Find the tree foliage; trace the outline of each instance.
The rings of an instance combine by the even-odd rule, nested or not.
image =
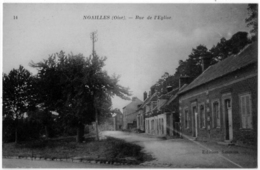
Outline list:
[[[9,74],[4,74],[3,77],[3,120],[8,122],[11,124],[6,125],[16,130],[16,132],[15,141],[18,142],[18,128],[19,122],[24,119],[25,115],[27,113],[36,109],[37,99],[36,91],[36,87],[35,85],[36,81],[35,77],[32,76],[31,73],[22,66],[18,66],[20,68],[11,70]],[[15,122],[11,122],[11,120],[13,121]]]
[[[219,43],[217,43],[217,45],[212,47],[210,51],[212,58],[212,60],[211,64],[214,64],[232,55],[238,54],[244,47],[250,43],[251,43],[251,40],[248,39],[248,33],[244,32],[238,32],[232,36],[229,40],[227,40],[224,38],[221,39]]]
[[[37,101],[35,94],[35,88],[34,84],[35,82],[34,78],[28,70],[24,69],[23,65],[18,67],[20,68],[11,70],[9,74],[4,74],[3,77],[3,105],[4,115],[8,114],[10,117],[10,115],[14,118],[18,118],[18,119],[22,118],[23,114],[30,110],[35,109],[36,99]]]
[[[111,106],[111,97],[116,95],[124,99],[129,99],[128,97],[130,94],[129,89],[118,84],[119,77],[114,74],[111,78],[102,68],[104,67],[106,58],[95,55],[93,56],[85,57],[81,54],[75,55],[71,54],[65,55],[65,53],[61,51],[62,52],[51,55],[48,59],[38,63],[31,62],[31,66],[37,68],[41,93],[40,97],[44,107],[48,110],[56,110],[60,115],[66,124],[73,126],[81,126],[84,124],[89,124],[95,120],[95,113],[96,111],[101,115],[108,114]]]
[[[248,27],[252,27],[252,29],[253,30],[249,31],[255,35],[254,37],[257,38],[258,30],[258,4],[248,4],[248,9],[247,7],[248,12],[248,16],[249,14],[248,18],[245,19],[246,22]]]
[[[177,88],[179,84],[179,77],[184,76],[190,77],[192,81],[193,80],[199,76],[202,72],[202,58],[207,58],[210,60],[209,65],[213,65],[219,62],[232,55],[236,55],[237,54],[247,45],[251,43],[251,41],[248,37],[248,33],[244,32],[238,32],[235,34],[228,40],[225,37],[221,38],[219,42],[210,49],[209,49],[204,45],[200,45],[195,48],[192,49],[191,53],[186,60],[181,60],[179,61],[179,65],[176,69],[174,75],[171,75],[167,74],[167,78],[166,79],[164,78],[166,73],[157,81],[155,85],[151,87],[152,92],[155,90],[166,93],[166,86],[170,85],[174,88]]]
[[[176,70],[175,75],[175,76],[179,77],[184,76],[188,76],[194,79],[202,73],[202,68],[201,66],[202,62],[202,58],[205,57],[211,57],[211,53],[208,51],[207,47],[203,45],[200,45],[196,48],[194,49],[193,47],[192,51],[187,60],[184,61],[182,60],[179,61],[179,65]]]

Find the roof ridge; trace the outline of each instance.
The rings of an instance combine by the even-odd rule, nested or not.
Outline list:
[[[239,53],[235,55],[231,55],[225,59],[213,65],[207,69],[203,72],[187,86],[182,90],[179,92],[181,93],[185,92],[199,86],[214,80],[218,78],[228,74],[244,67],[245,67],[253,62],[257,61],[257,52],[255,53],[257,49],[257,43],[251,43],[243,48]]]

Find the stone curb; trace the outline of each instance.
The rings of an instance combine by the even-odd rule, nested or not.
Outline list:
[[[79,163],[80,162],[84,163],[99,164],[103,164],[120,165],[137,165],[141,164],[137,161],[131,161],[123,159],[121,160],[117,159],[113,160],[104,159],[100,158],[86,158],[82,157],[70,158],[57,158],[41,157],[37,156],[33,157],[29,156],[3,156],[3,158],[10,159],[20,159],[37,160],[54,161],[71,162]]]

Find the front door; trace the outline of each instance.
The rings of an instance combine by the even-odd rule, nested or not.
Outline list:
[[[198,118],[197,107],[195,106],[192,107],[192,112],[194,119],[194,124],[193,133],[193,137],[198,137]]]
[[[227,141],[231,141],[233,138],[233,133],[232,118],[232,114],[231,99],[229,98],[227,99],[225,99],[224,102],[224,107],[225,123],[225,140]]]
[[[198,137],[198,114],[199,113],[195,112],[195,137]]]

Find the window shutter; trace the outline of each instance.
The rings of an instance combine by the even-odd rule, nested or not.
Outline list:
[[[200,110],[199,114],[199,118],[200,122],[199,121],[200,127],[201,129],[203,126],[203,116]]]
[[[198,113],[198,124],[201,129],[201,115],[202,114]]]
[[[188,119],[188,123],[189,121],[188,127],[191,127],[191,112],[189,113],[188,111],[188,116],[189,114]]]
[[[247,128],[252,128],[252,113],[251,100],[251,96],[250,95],[246,96],[247,101],[246,99],[246,101],[247,105],[246,103],[247,109]]]
[[[240,106],[241,114],[242,124],[242,128],[246,128],[246,121],[245,108],[246,110],[245,105],[245,96],[241,96],[240,99]]]
[[[217,125],[217,127],[220,127],[220,111],[219,104],[220,103],[216,102],[216,114],[215,112],[216,116],[216,120],[218,121],[216,121]]]
[[[201,128],[203,128],[204,124],[204,115],[201,109],[200,112],[201,113],[199,113],[201,117]]]
[[[187,109],[186,113],[187,117],[187,128],[189,128],[189,113]]]
[[[187,121],[188,117],[187,116],[187,112],[185,108],[185,126],[187,129]]]
[[[206,128],[206,114],[204,106],[203,106],[202,110],[204,117],[203,116],[204,122],[203,121],[204,124],[204,128]]]
[[[184,112],[183,116],[184,126],[186,129],[186,110],[184,108],[183,112]]]
[[[200,112],[202,119],[201,118],[202,122],[202,128],[204,128],[206,124],[206,119],[205,110],[203,105],[201,105],[200,108]]]
[[[215,108],[215,101],[212,105],[212,113],[211,118],[212,116],[211,123],[213,129],[215,126],[215,122],[214,121],[216,120],[215,115],[216,115]]]

